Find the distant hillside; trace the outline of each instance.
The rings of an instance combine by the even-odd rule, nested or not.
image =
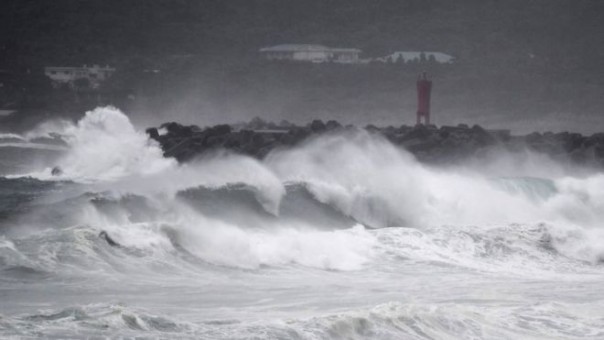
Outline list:
[[[40,74],[44,65],[110,64],[119,70],[104,90],[132,95],[130,101],[119,100],[115,104],[124,108],[143,124],[161,122],[165,113],[179,115],[185,122],[214,124],[259,116],[277,120],[281,117],[296,121],[305,121],[312,117],[362,123],[369,121],[386,124],[411,121],[414,108],[414,78],[425,67],[435,78],[434,109],[439,111],[437,123],[456,123],[471,120],[486,126],[522,128],[527,120],[532,124],[548,122],[544,129],[555,125],[574,127],[574,122],[596,130],[604,103],[601,95],[604,83],[604,0],[463,0],[306,0],[294,1],[272,0],[51,0],[4,0],[0,8],[0,67],[16,74]],[[457,57],[452,67],[375,65],[362,68],[313,65],[270,64],[258,59],[258,48],[281,43],[310,43],[363,49],[365,57],[381,56],[402,50],[425,50],[446,52]],[[82,110],[82,101],[74,105],[63,103],[52,105],[58,114]],[[160,70],[156,75],[145,70]]]
[[[285,2],[278,0],[79,0],[5,0],[0,11],[0,43],[3,63],[25,61],[33,64],[60,63],[115,63],[127,57],[173,54],[196,54],[206,56],[253,53],[261,46],[287,42],[318,43],[333,46],[351,46],[361,48],[370,55],[379,55],[398,50],[443,50],[467,60],[479,60],[497,65],[508,66],[531,55],[559,67],[602,67],[604,48],[604,25],[601,20],[604,13],[604,2],[596,0],[509,0],[505,1],[485,0],[452,1],[448,0],[310,0]]]

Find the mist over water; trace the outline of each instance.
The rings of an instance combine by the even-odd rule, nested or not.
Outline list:
[[[324,135],[291,149],[274,150],[263,161],[219,150],[183,165],[163,156],[159,145],[133,126],[126,115],[113,108],[97,108],[75,124],[61,124],[38,130],[60,134],[67,146],[53,162],[0,178],[0,291],[2,295],[0,334],[11,337],[35,336],[65,338],[77,332],[86,336],[140,336],[170,338],[382,339],[535,338],[600,338],[604,336],[604,296],[599,288],[604,277],[604,173],[578,171],[533,154],[497,154],[485,162],[445,168],[427,166],[379,136],[360,131]],[[63,170],[59,176],[50,175],[56,165]]]

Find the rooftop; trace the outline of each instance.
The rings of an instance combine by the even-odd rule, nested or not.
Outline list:
[[[323,45],[311,44],[283,44],[262,48],[261,47],[260,52],[316,52],[320,51],[339,52],[361,52],[361,50],[353,48],[331,48]]]

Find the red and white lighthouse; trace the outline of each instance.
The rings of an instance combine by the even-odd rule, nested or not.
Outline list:
[[[426,125],[430,124],[430,102],[432,83],[431,81],[427,79],[426,72],[424,72],[418,77],[417,84],[418,103],[417,118],[417,125],[422,124],[422,117]]]

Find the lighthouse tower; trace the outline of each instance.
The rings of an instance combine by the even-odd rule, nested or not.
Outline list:
[[[426,125],[430,124],[430,102],[432,83],[431,81],[427,79],[426,72],[424,72],[418,77],[417,84],[418,103],[417,118],[417,125],[422,124],[423,119]]]

